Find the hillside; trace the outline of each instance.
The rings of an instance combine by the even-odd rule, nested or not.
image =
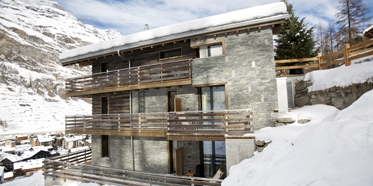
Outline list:
[[[0,97],[1,101],[0,114],[0,132],[3,134],[17,132],[32,132],[50,130],[60,130],[64,129],[64,115],[80,114],[91,113],[91,107],[90,100],[82,100],[75,98],[66,98],[64,88],[65,78],[73,77],[90,73],[90,68],[81,69],[76,66],[68,68],[62,67],[58,62],[59,54],[73,48],[84,46],[90,44],[121,37],[121,34],[115,30],[103,30],[82,23],[69,13],[65,12],[61,6],[55,2],[47,0],[1,0],[0,5],[0,66],[1,70],[0,75]]]

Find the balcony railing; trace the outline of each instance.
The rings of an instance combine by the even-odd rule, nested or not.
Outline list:
[[[253,120],[250,109],[241,109],[239,110],[209,111],[168,112],[156,113],[134,113],[93,115],[71,116],[66,116],[66,131],[72,133],[85,133],[98,134],[104,131],[110,131],[118,134],[122,133],[122,135],[127,132],[129,136],[134,134],[132,133],[160,133],[166,136],[166,134],[185,134],[204,135],[209,134],[213,135],[220,134],[240,134],[249,132],[254,127],[249,123]]]
[[[68,96],[72,96],[88,94],[117,91],[159,87],[163,86],[182,85],[187,83],[191,84],[191,58],[186,60],[183,60],[140,66],[93,74],[91,75],[67,79],[66,82],[66,90]],[[187,82],[176,82],[184,79],[190,80]]]
[[[165,185],[174,186],[178,185],[182,186],[189,185],[203,185],[220,186],[223,180],[219,179],[214,179],[197,177],[181,176],[176,176],[169,174],[160,174],[143,172],[126,170],[122,169],[117,169],[108,167],[96,166],[61,161],[49,159],[46,159],[43,166],[44,168],[43,174],[45,178],[49,177],[53,177],[53,180],[58,178],[66,180],[66,179],[79,181],[82,182],[93,182],[98,183],[102,185],[106,184],[125,185]]]

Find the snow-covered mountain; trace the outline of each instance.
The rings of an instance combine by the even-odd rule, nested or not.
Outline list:
[[[90,73],[90,68],[85,68],[81,69],[76,66],[68,68],[62,67],[58,62],[59,54],[73,48],[84,46],[89,44],[117,38],[122,36],[117,30],[102,30],[90,25],[84,24],[72,15],[64,11],[62,7],[56,2],[48,0],[0,0],[0,66],[1,70],[0,75],[0,134],[16,132],[31,132],[53,130],[64,130],[64,116],[85,113],[91,113],[91,105],[88,100],[83,101],[77,98],[66,98],[64,86],[65,82],[65,78],[82,75]]]

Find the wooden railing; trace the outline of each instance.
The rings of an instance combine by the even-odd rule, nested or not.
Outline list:
[[[89,91],[92,90],[99,90],[107,88],[130,87],[127,89],[138,89],[142,85],[143,85],[168,81],[173,81],[183,79],[191,79],[191,59],[187,59],[185,60],[175,61],[141,66],[111,71],[99,73],[97,73],[90,75],[72,78],[66,80],[66,88],[67,94],[74,92],[76,93]]]
[[[132,185],[142,185],[146,184],[151,185],[205,185],[220,186],[222,181],[223,180],[218,179],[214,179],[195,177],[180,176],[176,176],[168,174],[158,174],[135,171],[126,170],[122,169],[116,169],[108,167],[95,166],[89,165],[66,162],[48,159],[44,160],[44,171],[43,175],[47,177],[75,180],[82,182],[94,182],[102,185],[107,184]]]
[[[50,158],[50,160],[60,161],[74,163],[79,163],[88,162],[92,160],[92,153],[91,149],[85,149],[85,150],[73,152],[68,152],[68,154],[63,155]]]
[[[348,44],[345,45],[343,50],[338,51],[327,55],[322,56],[320,53],[319,56],[312,58],[295,59],[279,60],[275,60],[275,64],[290,63],[308,62],[312,61],[316,63],[314,64],[298,65],[291,66],[287,66],[275,67],[276,71],[279,70],[283,71],[286,76],[286,70],[289,69],[299,69],[312,68],[316,68],[320,70],[324,69],[324,67],[337,64],[343,64],[343,63],[347,66],[351,65],[351,61],[353,60],[362,58],[368,56],[373,55],[373,48],[367,48],[368,46],[372,46],[373,44],[373,40],[370,40],[363,43],[361,43],[352,47]],[[328,62],[323,62],[327,60],[328,58]]]
[[[157,113],[138,113],[128,114],[130,113],[116,114],[90,115],[74,116],[66,116],[66,131],[70,133],[77,133],[97,131],[111,131],[124,132],[128,131],[141,132],[161,132],[171,134],[233,134],[245,132],[249,132],[253,127],[250,123],[252,120],[250,109],[242,109],[238,110],[210,111],[169,112]]]

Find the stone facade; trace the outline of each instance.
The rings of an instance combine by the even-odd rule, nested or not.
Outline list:
[[[135,169],[137,171],[151,172],[158,173],[168,173],[168,144],[166,138],[138,137],[133,137]],[[92,135],[92,161],[93,165],[98,166],[102,166],[122,169],[133,170],[132,164],[133,165],[131,149],[131,137],[125,136],[109,136],[109,157],[101,157],[101,135]]]
[[[355,101],[362,95],[366,92],[373,89],[373,84],[370,79],[364,83],[358,84],[354,84],[347,87],[335,87],[320,91],[308,92],[308,87],[312,85],[310,82],[300,81],[295,84],[295,92],[294,101],[296,107],[301,107],[305,105],[325,104],[333,106],[339,109],[343,109],[351,105]]]
[[[192,39],[190,45],[219,40],[223,40],[225,54],[220,56],[194,59],[192,63],[192,85],[186,85],[173,87],[133,91],[131,94],[132,103],[131,107],[132,113],[139,113],[139,93],[144,96],[144,111],[147,113],[158,112],[167,112],[167,95],[168,91],[176,91],[176,98],[181,98],[181,111],[196,111],[201,109],[199,103],[199,89],[192,86],[225,85],[228,99],[228,109],[253,109],[253,122],[255,130],[269,126],[274,126],[275,120],[271,115],[277,107],[277,95],[272,33],[271,25],[260,28],[252,29],[248,32],[242,31],[238,33],[232,32],[226,34],[220,34],[215,37],[200,37],[195,40]],[[167,138],[133,137],[134,141],[134,152],[135,156],[134,161],[136,171],[142,171],[160,173],[168,173],[168,158],[169,158]],[[104,166],[116,168],[133,170],[133,164],[130,137],[122,136],[109,136],[109,157],[101,158],[101,137],[97,135],[92,136],[93,165]],[[255,150],[254,139],[244,140],[231,140],[230,146],[227,149],[227,171],[231,165],[233,165],[243,160],[242,158],[250,158]],[[197,141],[178,141],[178,148],[183,146],[184,173],[196,171],[196,166],[201,163],[201,144]],[[239,149],[244,146],[246,149]],[[237,157],[237,153],[242,154]],[[229,149],[234,151],[228,152]]]
[[[213,57],[194,59],[192,65],[192,85],[198,85],[220,83],[227,83],[228,91],[228,103],[229,109],[253,109],[253,122],[255,130],[269,126],[274,126],[274,118],[271,118],[271,114],[277,107],[277,96],[275,68],[273,48],[272,30],[270,26],[259,29],[252,29],[248,32],[244,31],[237,33],[230,33],[227,35],[222,34],[215,37],[197,38],[195,41],[191,40],[191,45],[195,44],[207,42],[215,40],[224,40],[225,48],[225,55]]]

